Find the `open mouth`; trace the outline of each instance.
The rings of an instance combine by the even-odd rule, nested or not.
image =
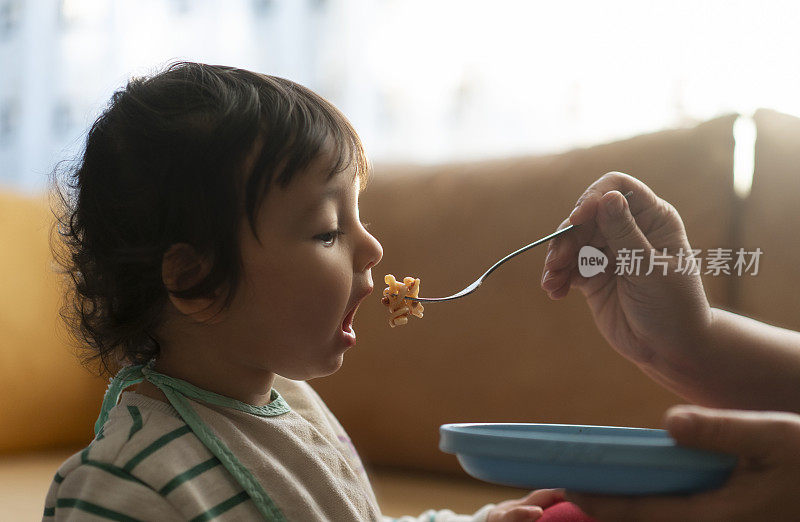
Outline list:
[[[355,344],[356,335],[353,326],[354,318],[357,310],[362,301],[372,292],[373,287],[371,285],[365,290],[367,290],[362,296],[355,301],[355,303],[345,316],[341,324],[341,332],[345,340],[345,342],[351,345]]]
[[[343,331],[349,333],[353,333],[353,321],[357,306],[352,308],[349,313],[345,317],[341,326]]]

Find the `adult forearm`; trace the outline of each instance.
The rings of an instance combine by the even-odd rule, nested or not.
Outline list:
[[[651,377],[692,402],[711,407],[769,410],[800,412],[800,333],[766,324],[725,310],[712,309],[713,317],[707,337],[673,360],[682,362],[678,364],[670,364],[664,360],[659,364],[643,368]]]

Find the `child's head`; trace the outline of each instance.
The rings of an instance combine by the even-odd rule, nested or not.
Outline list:
[[[180,62],[151,77],[132,79],[124,89],[114,93],[110,104],[89,130],[84,151],[63,190],[56,176],[53,184],[61,208],[56,209],[57,225],[67,251],[54,246],[54,253],[72,282],[62,314],[77,337],[92,349],[84,362],[100,359],[103,372],[112,373],[123,363],[141,363],[196,346],[195,355],[269,371],[297,380],[335,372],[350,341],[347,315],[372,288],[371,269],[383,254],[379,243],[363,228],[358,215],[358,195],[368,178],[368,166],[360,140],[344,116],[326,100],[292,81],[228,67]]]

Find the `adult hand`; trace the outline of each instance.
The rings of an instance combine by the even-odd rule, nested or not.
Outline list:
[[[552,299],[561,299],[574,287],[579,288],[586,298],[598,328],[613,348],[645,369],[653,364],[657,370],[682,367],[690,363],[694,348],[702,345],[712,319],[712,313],[699,274],[677,272],[681,254],[690,255],[690,246],[681,217],[673,206],[659,197],[644,183],[626,174],[612,172],[601,177],[584,192],[569,218],[560,225],[559,229],[571,224],[579,226],[549,243],[541,286]],[[578,265],[578,251],[585,245],[590,245],[603,251],[610,261],[604,272],[588,278],[581,276]],[[641,257],[639,270],[630,262],[620,274],[615,273],[615,262],[624,249]],[[652,258],[654,262],[667,261],[666,269],[654,263],[652,273],[648,274],[652,251],[663,256],[665,248],[667,259]],[[628,202],[622,194],[634,191]]]
[[[739,456],[738,464],[727,482],[720,489],[683,496],[660,496],[632,497],[591,495],[567,492],[567,498],[588,514],[602,521],[685,521],[701,522],[712,521],[767,520],[774,522],[800,520],[800,415],[791,413],[709,409],[695,406],[677,406],[667,411],[665,424],[671,435],[682,445],[730,453]]]

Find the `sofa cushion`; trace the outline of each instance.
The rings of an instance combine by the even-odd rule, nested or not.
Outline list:
[[[379,165],[361,200],[361,215],[384,246],[384,260],[373,272],[376,291],[361,307],[355,324],[359,343],[346,354],[343,368],[332,376],[311,381],[344,425],[363,457],[372,463],[448,471],[459,470],[455,458],[438,451],[438,426],[450,422],[536,422],[658,426],[665,408],[681,400],[658,386],[610,348],[597,330],[582,296],[573,293],[562,301],[552,303],[539,287],[545,246],[518,257],[493,274],[474,295],[447,304],[425,304],[425,317],[393,329],[388,326],[386,309],[379,303],[384,274],[421,277],[421,295],[446,296],[464,287],[502,256],[551,232],[568,215],[583,190],[603,173],[616,169],[640,178],[681,211],[694,248],[708,249],[730,244],[728,221],[732,203],[732,126],[736,116],[730,115],[687,128],[666,131],[556,155],[424,167]],[[711,302],[725,304],[729,283],[725,278],[706,278]]]
[[[0,302],[0,380],[3,392],[0,396],[0,418],[4,422],[0,434],[0,452],[22,451],[28,449],[89,443],[94,435],[92,430],[106,383],[79,365],[58,317],[61,290],[58,277],[52,268],[48,239],[52,215],[45,197],[32,197],[0,192],[0,288],[4,292]]]

